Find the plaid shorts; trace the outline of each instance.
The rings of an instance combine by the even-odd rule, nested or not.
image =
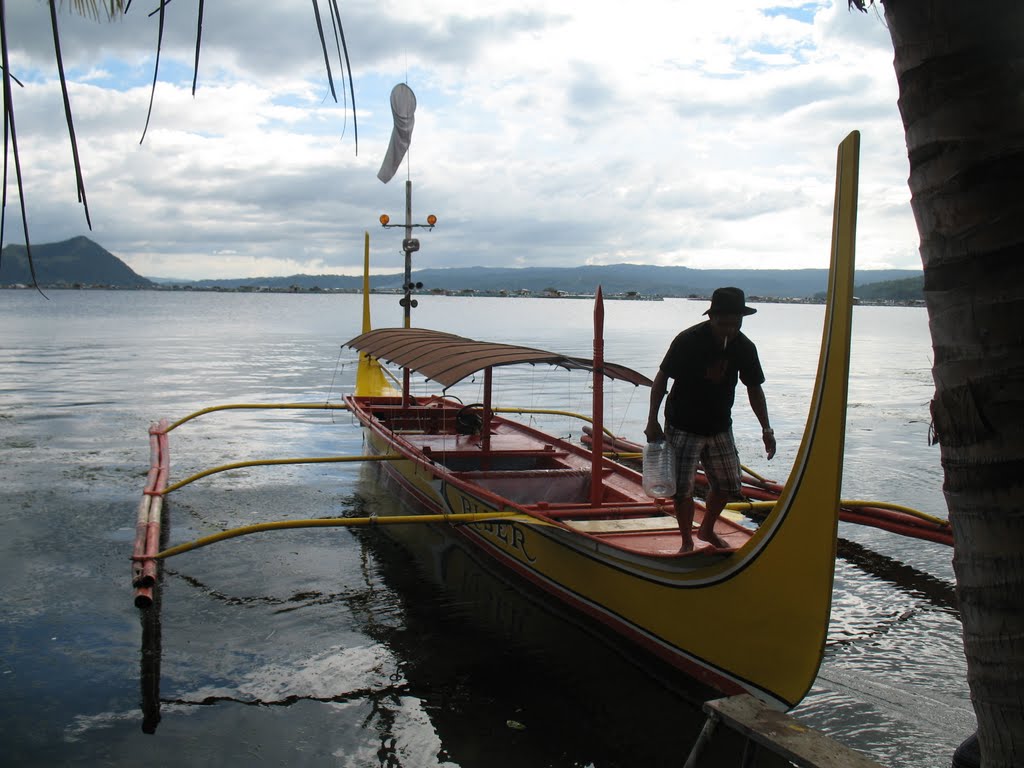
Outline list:
[[[731,429],[717,434],[708,436],[687,432],[667,425],[665,430],[667,441],[672,445],[675,454],[677,483],[676,496],[692,497],[698,462],[702,463],[711,487],[730,497],[738,495],[741,489],[740,464]]]

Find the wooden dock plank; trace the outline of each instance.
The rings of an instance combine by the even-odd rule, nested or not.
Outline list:
[[[709,701],[704,704],[704,709],[710,716],[718,718],[732,729],[799,766],[807,768],[882,768],[880,764],[800,722],[795,718],[771,708],[748,693],[736,696]]]

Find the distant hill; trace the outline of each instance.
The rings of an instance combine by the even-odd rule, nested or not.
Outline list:
[[[859,299],[869,301],[924,301],[924,274],[900,280],[885,281],[861,286],[855,290]]]
[[[155,288],[155,284],[136,273],[122,261],[87,237],[81,236],[61,242],[32,246],[32,258],[39,284],[44,287],[100,286],[126,288]],[[24,245],[9,245],[0,250],[0,285],[32,284],[32,278]]]
[[[361,291],[363,283],[362,275],[354,276],[331,274],[315,275],[298,274],[287,276],[222,279],[180,280],[161,278],[160,283],[167,285],[181,285],[204,290],[215,289],[228,289],[232,290],[243,289],[268,289],[276,291],[299,290],[303,291],[318,290],[328,290]],[[401,274],[395,277],[401,286]],[[370,287],[376,287],[372,278]]]
[[[855,296],[860,302],[875,303],[898,303],[902,304],[924,302],[924,282],[923,274],[908,278],[860,284],[855,286]],[[825,292],[815,295],[816,299],[825,300]]]

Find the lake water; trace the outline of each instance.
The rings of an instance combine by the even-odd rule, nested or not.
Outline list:
[[[361,299],[345,295],[52,291],[48,302],[32,291],[0,290],[0,740],[7,765],[596,766],[680,766],[704,719],[663,671],[496,576],[427,528],[406,529],[399,542],[375,532],[334,529],[276,532],[227,541],[167,561],[156,612],[133,607],[129,565],[137,507],[148,466],[148,424],[222,402],[335,402],[354,385],[354,354],[340,345],[360,331]],[[841,523],[832,620],[820,680],[794,714],[888,766],[945,767],[955,746],[973,731],[949,547]],[[938,447],[928,447],[931,348],[924,309],[857,307],[843,496],[896,502],[945,517]],[[369,469],[350,464],[254,468],[211,476],[170,496],[171,543],[258,521],[371,512],[395,503]],[[741,392],[733,416],[742,462],[760,475],[785,480],[802,432],[818,355],[823,306],[762,305],[743,330],[759,345],[779,454],[765,462],[756,423]],[[172,480],[215,465],[248,459],[361,453],[361,434],[344,411],[234,411],[204,417],[170,433]],[[585,300],[423,297],[413,324],[590,357],[592,306]],[[700,319],[706,303],[667,299],[663,302],[606,301],[606,356],[652,375],[674,333]],[[555,407],[589,413],[589,380],[585,373],[526,367],[495,375],[495,397],[501,405]],[[646,418],[647,391],[616,383],[606,391],[607,424],[617,433],[638,440]],[[400,323],[397,296],[374,296],[376,325]],[[536,422],[558,434],[578,436],[579,422],[547,415]],[[467,403],[480,400],[479,379],[451,390]]]

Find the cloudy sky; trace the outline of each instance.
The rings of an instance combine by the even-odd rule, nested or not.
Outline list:
[[[404,221],[404,180],[412,178],[414,220],[438,216],[436,229],[423,233],[413,267],[494,266],[570,266],[624,262],[704,268],[824,268],[828,261],[836,145],[853,128],[862,132],[858,267],[920,269],[907,183],[908,167],[888,33],[879,14],[848,12],[846,1],[726,0],[705,3],[550,0],[339,0],[353,75],[359,134],[358,155],[347,80],[343,94],[336,53],[331,63],[340,102],[332,101],[310,0],[218,0],[206,4],[197,93],[191,94],[198,0],[177,0],[169,5],[152,119],[142,144],[157,41],[156,2],[135,1],[126,17],[112,23],[59,14],[62,49],[93,226],[91,233],[77,198],[46,2],[24,0],[6,5],[12,73],[23,83],[13,94],[31,241],[40,244],[86,234],[147,277],[202,278],[360,272],[364,232],[369,230],[375,272],[401,270],[401,231],[379,227],[379,214]],[[417,95],[416,125],[407,162],[386,186],[376,178],[393,128],[388,94],[404,81]],[[24,242],[15,189],[9,185],[5,242]]]

